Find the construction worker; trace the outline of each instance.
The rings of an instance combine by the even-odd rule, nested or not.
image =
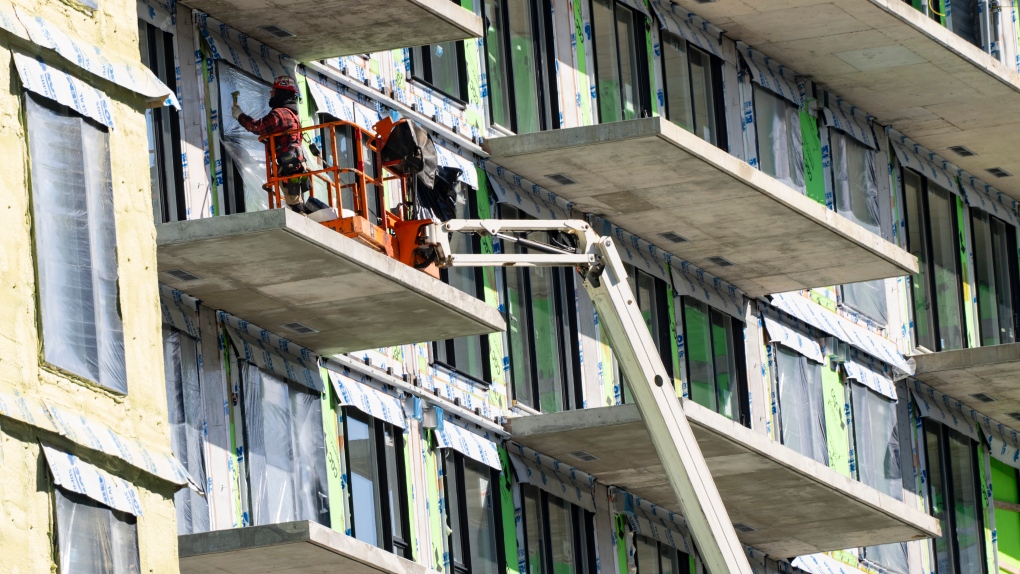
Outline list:
[[[232,108],[232,115],[246,130],[260,136],[278,134],[301,128],[300,121],[297,109],[299,94],[295,79],[290,76],[278,76],[274,81],[270,94],[269,104],[272,109],[265,117],[256,120],[245,114],[235,102]],[[275,138],[275,148],[278,173],[281,177],[308,172],[302,147],[302,137],[299,132]],[[311,189],[310,176],[300,176],[288,179],[284,183],[286,203],[293,210],[299,213],[307,213],[310,211],[305,207],[303,194]]]

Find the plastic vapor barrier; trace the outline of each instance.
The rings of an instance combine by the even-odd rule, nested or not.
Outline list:
[[[259,141],[259,136],[244,129],[231,114],[233,103],[232,92],[239,91],[238,104],[245,114],[256,119],[263,117],[271,111],[268,103],[271,86],[263,81],[253,78],[238,68],[218,61],[217,67],[219,84],[222,136],[221,143],[239,171],[244,187],[245,211],[260,211],[268,209],[268,196],[262,187],[266,180],[266,146]]]
[[[826,431],[824,417],[821,372],[821,365],[782,347],[777,347],[777,375],[782,444],[823,464],[827,464],[827,454]]]

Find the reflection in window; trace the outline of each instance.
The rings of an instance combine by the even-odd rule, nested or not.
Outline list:
[[[1016,259],[1013,254],[1017,254],[1015,230],[999,219],[984,212],[972,209],[971,218],[974,246],[975,271],[981,345],[995,345],[1015,342],[1014,301],[1015,294]]]
[[[636,574],[687,574],[692,572],[692,557],[688,554],[670,546],[642,535],[634,535],[634,550]]]
[[[542,491],[530,484],[521,484],[522,514],[524,540],[520,541],[521,548],[525,549],[527,574],[595,574],[595,562],[594,515],[557,497]]]
[[[700,301],[684,296],[683,303],[684,336],[690,399],[731,419],[746,424],[743,405],[747,404],[742,346],[742,323]]]
[[[545,48],[548,44],[549,16],[550,12],[545,0],[487,0],[484,7],[486,22],[486,77],[493,123],[507,128],[517,133],[529,133],[554,127],[552,120],[558,116],[556,97],[552,94],[556,85],[548,80],[552,75]]]
[[[977,445],[972,439],[929,419],[925,419],[924,424],[928,483],[929,487],[928,497],[930,513],[940,521],[942,536],[934,540],[935,566],[936,574],[978,574],[986,572],[984,556],[984,528],[982,518],[983,513],[977,463],[978,457]]]
[[[442,454],[446,506],[449,528],[448,544],[454,572],[460,574],[499,574],[502,568],[501,545],[502,537],[499,506],[498,477],[492,469],[476,461],[465,457],[451,449],[443,449]]]
[[[591,18],[595,53],[596,82],[600,123],[640,118],[650,109],[649,98],[647,56],[645,48],[645,16],[613,0],[591,0]]]
[[[663,48],[663,73],[666,108],[665,113],[666,117],[678,125],[707,141],[721,147],[720,133],[717,128],[719,109],[717,109],[715,93],[719,66],[712,56],[689,44],[684,40],[664,31],[662,43]]]

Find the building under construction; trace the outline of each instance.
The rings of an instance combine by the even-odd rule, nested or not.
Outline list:
[[[706,534],[676,491],[676,470],[662,453],[641,394],[653,381],[625,377],[630,346],[572,266],[447,265],[423,251],[425,220],[584,221],[618,250],[655,359],[691,430],[747,573],[1020,574],[1020,213],[1020,56],[1017,6],[993,0],[337,0],[283,4],[259,0],[66,0],[60,3],[0,0],[0,44],[8,88],[0,97],[0,147],[11,160],[0,260],[0,556],[16,557],[12,571],[97,572],[447,574],[689,574],[709,572]],[[286,208],[275,140],[249,133],[231,113],[235,105],[254,119],[268,114],[271,86],[280,75],[296,78],[308,186],[324,208],[306,216]],[[571,249],[555,231],[452,234],[448,246],[465,261],[525,261]],[[391,153],[403,133],[423,159],[414,168]],[[144,180],[143,129],[147,130],[150,182]]]

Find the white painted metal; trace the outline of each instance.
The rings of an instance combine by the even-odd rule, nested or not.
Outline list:
[[[627,275],[612,238],[598,236],[586,222],[578,220],[451,220],[441,228],[435,227],[428,233],[438,252],[440,265],[449,267],[484,266],[511,266],[525,262],[535,265],[534,255],[497,254],[469,257],[451,252],[447,232],[457,231],[487,235],[518,231],[559,231],[573,234],[577,239],[578,246],[575,252],[544,256],[542,266],[572,266],[577,269],[606,329],[638,407],[705,565],[712,574],[752,574],[750,566],[698,445],[662,362],[627,281]]]

